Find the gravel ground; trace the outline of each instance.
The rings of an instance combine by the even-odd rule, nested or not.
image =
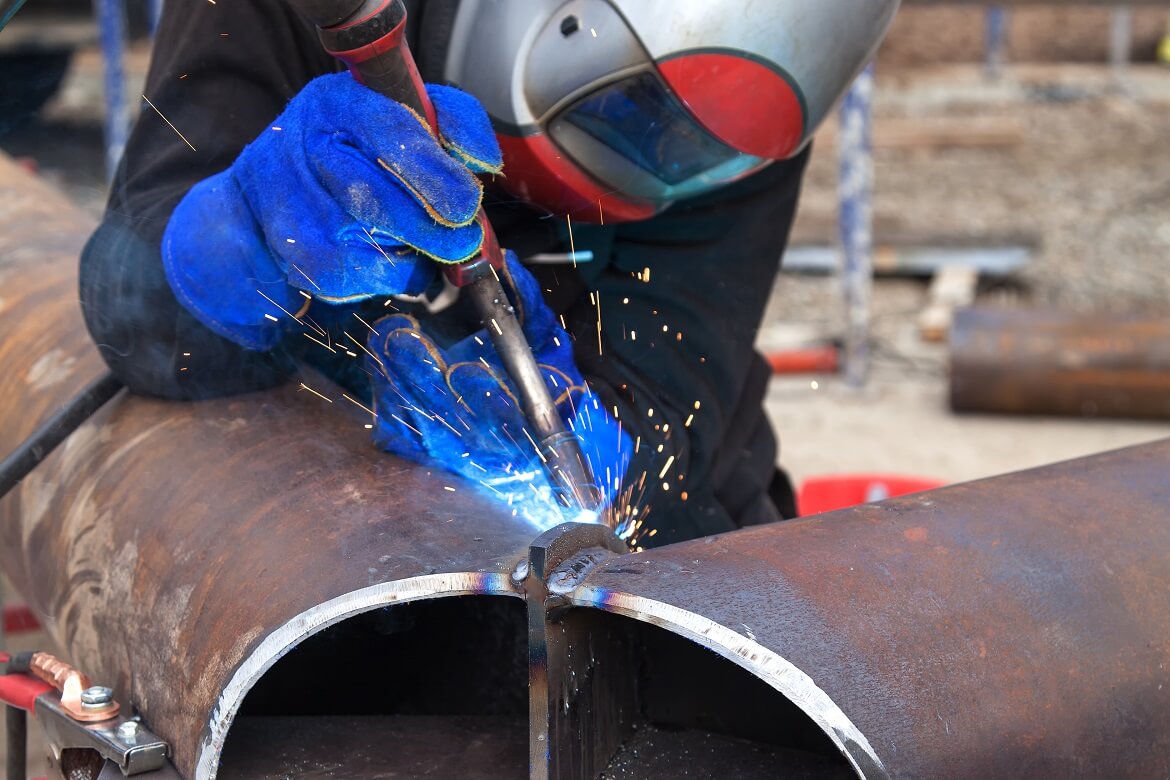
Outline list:
[[[982,291],[980,302],[1050,306],[1076,311],[1104,310],[1170,312],[1170,68],[1135,67],[1122,82],[1105,66],[1011,66],[1002,81],[988,82],[976,65],[880,70],[874,135],[881,139],[883,123],[921,123],[969,119],[972,124],[1010,123],[1023,129],[1020,144],[988,149],[878,149],[875,154],[875,238],[878,245],[949,241],[988,245],[1003,237],[1021,237],[1036,244],[1035,258],[1020,274]],[[880,278],[875,285],[872,306],[873,367],[869,387],[857,393],[826,377],[774,381],[768,407],[784,444],[781,460],[798,478],[827,473],[888,471],[958,480],[977,478],[1170,435],[1170,424],[952,415],[946,409],[947,347],[920,340],[915,318],[926,302],[926,281]],[[843,311],[836,279],[785,274],[778,282],[759,340],[764,349],[841,335]],[[836,157],[831,133],[815,147],[793,243],[830,244],[834,238]]]

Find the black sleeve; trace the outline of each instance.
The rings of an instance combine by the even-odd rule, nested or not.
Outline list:
[[[659,528],[659,538],[644,541],[652,544],[730,530],[760,517],[752,506],[766,499],[775,472],[775,441],[761,406],[769,374],[753,343],[773,286],[796,207],[807,152],[791,162],[776,164],[720,193],[679,204],[648,222],[624,225],[615,232],[610,264],[597,277],[585,280],[588,291],[565,314],[575,340],[575,357],[594,389],[618,416],[638,448],[625,482],[634,506],[649,510],[644,531]],[[780,519],[773,508],[767,519]]]
[[[289,360],[282,354],[251,352],[213,334],[186,311],[174,298],[163,272],[159,247],[164,228],[175,205],[193,184],[228,167],[246,144],[255,138],[312,77],[337,70],[332,60],[322,51],[311,28],[277,0],[210,3],[206,0],[171,0],[166,3],[145,88],[145,100],[121,162],[103,221],[83,251],[81,262],[81,301],[89,331],[115,375],[135,391],[171,398],[196,398],[261,388],[279,382],[289,371]]]

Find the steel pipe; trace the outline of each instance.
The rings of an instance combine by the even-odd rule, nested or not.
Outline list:
[[[1170,418],[1170,322],[1164,317],[1132,315],[1078,315],[1053,311],[970,309],[957,311],[951,333],[950,404],[955,411],[1117,417]]]
[[[671,546],[604,563],[567,597],[575,605],[617,613],[669,628],[744,667],[791,699],[832,738],[861,777],[1160,777],[1170,773],[1170,501],[1170,440],[799,520]]]

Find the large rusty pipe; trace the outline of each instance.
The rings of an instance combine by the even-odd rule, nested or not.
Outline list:
[[[1170,318],[1134,315],[1084,315],[1040,310],[976,308],[957,311],[951,334],[950,405],[955,411],[1170,419]]]
[[[848,756],[859,777],[1170,777],[1170,440],[799,520],[661,548],[601,565],[568,597],[577,606],[614,612],[677,631],[749,670],[796,702]]]

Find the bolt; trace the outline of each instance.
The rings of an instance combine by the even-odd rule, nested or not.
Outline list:
[[[118,736],[126,740],[132,740],[137,737],[140,729],[139,723],[132,720],[128,720],[119,725],[117,729]]]
[[[82,691],[80,696],[83,709],[99,709],[107,706],[113,702],[113,692],[111,688],[103,686],[92,686]]]

